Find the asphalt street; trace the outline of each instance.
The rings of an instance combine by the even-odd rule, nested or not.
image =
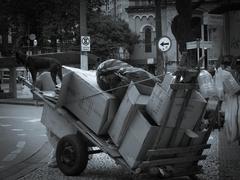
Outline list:
[[[26,160],[38,153],[41,148],[47,141],[47,139],[44,126],[40,122],[41,115],[42,111],[42,107],[38,106],[13,105],[0,104],[0,142],[1,146],[0,151],[0,178],[6,178],[13,175],[13,173],[17,173],[22,169],[16,169],[17,165],[23,162],[26,162]],[[32,161],[32,163],[38,163],[38,161]],[[26,163],[22,166],[26,167]]]
[[[65,176],[58,168],[49,168],[47,165],[51,148],[47,142],[47,138],[45,134],[45,127],[40,122],[42,107],[40,106],[36,106],[36,102],[28,100],[32,98],[28,88],[18,92],[19,98],[18,100],[9,100],[3,104],[0,104],[0,180],[74,180],[78,179],[85,180],[118,180],[127,179],[146,180],[144,179],[153,180],[160,178],[149,175],[133,175],[128,170],[117,164],[107,155],[103,153],[95,155],[89,160],[87,168],[85,170],[80,176],[72,177]],[[203,173],[198,175],[199,180],[239,180],[240,174],[240,155],[240,147],[238,143],[228,144],[223,131],[214,130],[209,138],[208,143],[211,144],[211,148],[204,151],[208,158],[207,159],[198,163],[203,166]],[[32,106],[20,105],[26,103],[33,102]],[[185,180],[189,178],[184,177],[180,178],[174,178]],[[17,105],[10,105],[12,104],[19,104]]]

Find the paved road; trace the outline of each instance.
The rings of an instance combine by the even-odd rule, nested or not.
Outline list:
[[[17,173],[22,169],[19,165],[22,164],[26,169],[26,163],[24,164],[21,162],[28,162],[25,160],[29,159],[38,153],[41,148],[47,142],[47,138],[45,134],[45,128],[40,122],[41,115],[42,111],[42,107],[36,106],[11,105],[4,104],[0,104],[0,157],[0,179],[6,178],[13,175]],[[38,163],[36,158],[36,160],[31,163]]]
[[[128,170],[115,163],[115,161],[105,154],[103,153],[101,154],[94,155],[92,159],[88,163],[88,165],[84,172],[79,176],[71,177],[64,176],[61,171],[57,167],[56,169],[50,168],[45,164],[44,164],[39,168],[18,180],[60,180],[58,179],[65,180],[122,180],[159,180],[160,178],[149,175],[139,176],[132,175]],[[218,150],[218,132],[214,131],[210,137],[209,142],[212,146],[210,150],[206,150],[205,152],[208,156],[206,160],[199,163],[203,166],[204,173],[198,176],[200,180],[206,180],[210,179],[213,180],[217,180],[219,175],[217,163],[218,155],[217,148]],[[180,178],[171,178],[171,180],[186,180],[190,178],[182,177]]]

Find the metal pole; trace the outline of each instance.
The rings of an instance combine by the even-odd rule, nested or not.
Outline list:
[[[157,62],[157,74],[163,74],[164,72],[164,60],[162,52],[159,50],[158,46],[158,42],[160,39],[162,35],[162,29],[161,12],[161,4],[162,0],[155,0],[156,12],[155,10],[156,16],[156,22],[155,20],[156,24],[156,48],[157,54],[156,58]]]
[[[87,0],[80,0],[80,39],[81,37],[82,36],[86,36],[87,34]],[[88,67],[85,66],[83,67],[83,64],[88,64],[88,59],[87,52],[82,52],[81,49],[81,40],[80,43],[80,67],[85,69],[86,70],[88,70]]]

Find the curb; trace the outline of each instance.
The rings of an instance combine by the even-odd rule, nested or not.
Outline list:
[[[39,106],[43,106],[44,102],[42,101],[30,99],[0,99],[0,104],[7,104],[22,105],[28,105]]]

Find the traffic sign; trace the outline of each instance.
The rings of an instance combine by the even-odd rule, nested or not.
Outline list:
[[[90,51],[90,36],[81,36],[81,51]]]
[[[223,26],[224,24],[224,17],[223,15],[213,14],[204,13],[203,18],[203,24],[206,25],[212,25]]]
[[[172,43],[170,38],[166,36],[162,36],[164,37],[161,37],[158,43],[158,47],[161,51],[165,52],[169,50],[171,47]]]
[[[33,41],[34,40],[36,39],[36,35],[34,34],[30,34],[29,37],[29,39]]]
[[[193,42],[188,42],[186,43],[187,49],[193,49],[202,48],[207,49],[212,48],[212,42],[210,41],[191,41]]]

